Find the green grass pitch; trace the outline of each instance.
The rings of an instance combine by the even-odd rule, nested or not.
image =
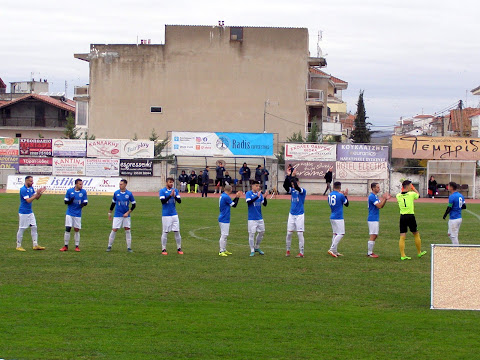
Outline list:
[[[184,198],[178,208],[185,256],[176,255],[173,234],[168,239],[169,256],[161,256],[161,204],[157,197],[137,197],[137,207],[132,216],[132,253],[127,253],[123,229],[118,232],[112,252],[105,252],[111,225],[107,216],[111,197],[91,196],[83,214],[80,253],[58,251],[63,244],[65,206],[61,195],[45,195],[33,204],[39,230],[39,244],[47,247],[46,251],[32,251],[29,231],[25,232],[23,245],[27,252],[21,253],[14,250],[18,220],[18,194],[0,194],[0,358],[9,359],[381,359],[473,359],[479,354],[480,313],[472,311],[452,311],[430,310],[430,243],[449,243],[446,221],[442,220],[445,204],[416,204],[416,215],[426,257],[417,258],[412,234],[407,235],[406,254],[412,256],[412,261],[400,262],[398,247],[398,206],[391,200],[381,212],[380,235],[374,250],[380,256],[377,260],[366,257],[368,235],[366,202],[353,202],[345,209],[346,235],[338,247],[345,257],[336,259],[326,255],[332,239],[327,201],[306,201],[305,259],[285,258],[285,237],[289,200],[271,200],[263,211],[267,231],[262,246],[266,256],[249,257],[245,202],[233,209],[228,248],[234,256],[218,257],[218,198]],[[460,234],[460,243],[479,243],[479,220],[472,213],[465,212]],[[468,205],[468,210],[480,215],[480,205]],[[296,255],[298,240],[294,234],[292,252]]]

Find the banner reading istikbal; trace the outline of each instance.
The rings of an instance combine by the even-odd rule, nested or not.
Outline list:
[[[195,155],[202,156],[273,156],[273,133],[229,133],[217,132],[213,133],[201,132],[172,132],[172,153],[176,155],[195,156]]]

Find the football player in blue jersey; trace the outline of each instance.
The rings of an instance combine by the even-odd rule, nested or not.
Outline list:
[[[298,185],[299,179],[295,177],[291,180],[291,185],[289,192],[291,195],[291,206],[289,214],[287,226],[286,247],[286,257],[290,256],[290,251],[293,232],[296,231],[298,236],[299,244],[299,252],[297,258],[304,258],[304,204],[307,192],[304,188],[302,188]]]
[[[88,205],[87,192],[83,188],[83,181],[80,179],[75,179],[75,186],[67,191],[65,195],[64,202],[68,206],[66,212],[65,223],[64,246],[59,250],[63,252],[68,251],[68,249],[70,238],[70,233],[73,226],[74,229],[75,251],[79,252],[80,235],[82,210],[84,206]]]
[[[181,199],[179,191],[173,187],[174,185],[174,179],[170,177],[166,179],[166,187],[165,187],[159,191],[159,197],[162,203],[162,235],[161,239],[162,245],[162,255],[168,255],[166,248],[167,244],[167,237],[169,232],[174,232],[177,248],[177,252],[180,256],[184,254],[181,248],[181,240],[179,220],[176,208],[176,203],[181,203]]]
[[[466,208],[465,199],[463,195],[457,191],[459,185],[454,182],[450,182],[448,185],[448,189],[451,194],[448,200],[448,205],[443,217],[444,221],[449,214],[448,229],[448,235],[452,243],[453,244],[458,245],[459,243],[458,236],[460,227],[462,223],[462,210]]]
[[[379,232],[379,209],[383,208],[388,200],[392,197],[388,194],[383,194],[381,201],[378,195],[380,191],[380,187],[378,183],[374,182],[371,185],[371,192],[368,197],[368,217],[367,219],[369,231],[369,239],[367,248],[367,256],[373,258],[378,258],[378,256],[373,252],[373,248],[375,244],[375,241],[378,236]]]
[[[112,221],[112,210],[115,209],[111,232],[109,236],[108,246],[106,251],[110,253],[115,239],[116,233],[119,229],[123,227],[125,231],[126,243],[128,252],[133,252],[131,245],[131,213],[136,207],[136,202],[132,193],[127,188],[127,180],[122,179],[119,184],[119,190],[116,190],[113,196],[112,201],[108,215],[110,221]],[[132,204],[130,209],[130,203]]]
[[[335,258],[343,255],[338,252],[338,245],[345,233],[345,227],[343,213],[343,206],[349,207],[348,197],[347,199],[348,189],[341,191],[341,182],[334,182],[333,190],[328,196],[328,203],[331,209],[331,213],[330,220],[333,234],[332,239],[332,244],[329,250],[328,249],[328,254]]]
[[[219,199],[219,211],[220,211],[218,219],[221,234],[219,242],[219,256],[226,256],[233,254],[226,249],[227,243],[227,238],[229,234],[230,222],[230,207],[236,207],[241,196],[243,192],[239,191],[237,192],[235,197],[232,201],[230,195],[232,192],[232,185],[225,185],[224,190]]]
[[[39,188],[36,193],[33,187],[33,176],[26,176],[24,186],[20,190],[19,195],[20,195],[19,218],[19,228],[17,233],[16,250],[21,251],[27,251],[22,246],[23,234],[26,229],[30,227],[33,246],[33,250],[43,250],[46,248],[38,245],[38,231],[35,216],[32,210],[32,202],[39,199],[47,188],[45,187]]]
[[[251,252],[250,255],[252,257],[257,253],[264,256],[264,253],[259,247],[264,235],[265,229],[264,221],[262,215],[261,206],[267,206],[267,198],[263,196],[262,192],[260,192],[260,183],[257,181],[252,181],[252,189],[246,193],[246,201],[248,205],[248,222],[249,244]],[[255,237],[256,232],[257,234],[256,240]]]

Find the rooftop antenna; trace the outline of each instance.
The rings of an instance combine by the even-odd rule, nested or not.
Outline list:
[[[322,40],[323,35],[323,31],[321,30],[318,31],[317,48],[317,58],[323,57],[322,56],[323,54],[321,49],[320,47],[320,43]]]

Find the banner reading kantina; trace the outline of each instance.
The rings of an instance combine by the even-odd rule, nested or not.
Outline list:
[[[392,136],[392,158],[399,158],[424,159],[452,160],[480,160],[480,138],[444,137],[409,136]]]

